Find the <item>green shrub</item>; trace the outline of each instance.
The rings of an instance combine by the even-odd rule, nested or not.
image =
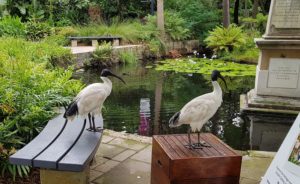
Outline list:
[[[34,41],[38,41],[52,34],[53,32],[52,28],[51,27],[48,23],[44,22],[40,22],[30,21],[25,24],[26,26],[26,38],[29,40]]]
[[[25,27],[23,23],[21,22],[20,18],[16,17],[4,16],[0,21],[0,36],[4,36],[19,37],[24,37],[25,33]]]
[[[92,54],[92,56],[90,60],[90,64],[93,65],[106,65],[111,61],[112,55],[112,47],[110,43],[101,43]]]
[[[167,0],[169,1],[165,1],[165,9],[175,11],[179,13],[181,17],[185,20],[185,27],[190,30],[190,35],[192,38],[203,39],[207,36],[208,31],[213,29],[216,25],[218,25],[220,21],[220,17],[222,17],[218,10],[217,1],[205,0]]]
[[[165,24],[165,31],[168,36],[173,40],[175,41],[180,40],[185,40],[190,37],[190,31],[187,27],[186,22],[186,20],[179,15],[181,14],[174,12],[170,11],[166,11],[164,12]],[[156,21],[157,17],[148,15],[147,19],[149,20],[148,24],[150,23],[155,26],[156,26]]]
[[[120,52],[119,54],[119,58],[121,62],[126,63],[136,63],[138,61],[138,57],[137,56],[134,52],[130,51],[123,51],[125,52]]]
[[[62,105],[68,103],[71,99],[82,87],[82,83],[70,79],[73,71],[60,68],[47,67],[53,58],[62,57],[70,51],[56,45],[43,42],[39,43],[28,42],[22,39],[6,38],[0,38],[0,115],[1,119],[0,128],[0,149],[8,150],[7,154],[0,154],[0,171],[2,171],[2,175],[7,171],[11,173],[17,172],[19,176],[20,174],[18,170],[23,168],[14,167],[10,165],[7,160],[8,156],[12,153],[14,149],[19,149],[35,137],[42,129],[45,125],[47,121],[55,116],[54,108]]]
[[[251,17],[242,18],[242,24],[245,28],[259,31],[262,33],[266,32],[265,31],[266,26],[268,18],[268,15],[264,15],[261,13],[259,13],[257,14],[255,19]]]
[[[246,36],[243,31],[242,28],[237,26],[233,24],[232,24],[227,28],[217,26],[214,30],[209,32],[209,36],[204,40],[206,42],[207,46],[213,49],[215,53],[229,52],[233,51],[234,48],[238,48],[242,46],[242,45],[246,43]]]

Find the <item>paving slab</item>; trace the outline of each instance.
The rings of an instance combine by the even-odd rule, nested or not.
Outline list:
[[[92,168],[90,169],[92,169],[98,166],[99,165],[103,164],[107,161],[109,160],[109,159],[101,157],[101,156],[96,157],[98,156],[94,157],[94,158],[90,167]]]
[[[120,164],[121,163],[113,160],[110,160],[106,162],[105,163],[98,166],[93,169],[94,170],[99,171],[104,173],[109,171],[116,166]]]
[[[120,162],[125,160],[136,153],[136,151],[128,149],[129,150],[124,150],[126,151],[122,152],[111,159],[114,160],[118,161]]]
[[[147,144],[136,141],[128,139],[116,138],[110,142],[108,143],[111,145],[117,145],[125,148],[134,150],[138,151],[144,148],[148,145],[150,144]]]
[[[103,135],[101,141],[101,143],[108,143],[114,139],[115,138],[107,135]]]
[[[103,176],[103,172],[102,172],[95,170],[90,170],[90,179],[89,177],[90,181],[92,181],[101,176],[102,174]]]
[[[243,157],[242,163],[241,174],[241,178],[244,178],[253,180],[260,181],[262,177],[265,173],[270,164],[273,159],[274,158],[269,158],[251,157],[247,155]]]
[[[99,184],[150,184],[151,165],[144,162],[142,162],[130,159],[127,159],[126,161],[120,164],[113,169],[103,175],[92,182]]]
[[[136,154],[131,157],[131,159],[137,160],[140,161],[146,162],[150,164],[151,163],[152,153],[152,145],[148,146]]]
[[[101,156],[107,158],[112,158],[125,150],[127,148],[123,148],[118,146],[107,144],[100,144],[100,146],[97,151],[96,156]]]
[[[241,178],[240,183],[241,184],[259,184],[260,181],[255,180],[246,178]]]

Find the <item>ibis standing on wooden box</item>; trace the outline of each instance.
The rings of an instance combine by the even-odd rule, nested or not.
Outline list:
[[[110,95],[112,88],[112,83],[108,76],[112,76],[117,78],[119,79],[124,83],[126,82],[120,77],[114,74],[109,70],[107,69],[103,69],[101,73],[101,77],[100,77],[103,81],[103,83],[94,83],[87,86],[82,90],[81,90],[71,103],[69,105],[66,109],[66,111],[64,115],[64,118],[71,121],[74,119],[76,115],[79,115],[85,117],[85,121],[86,123],[86,118],[88,115],[90,127],[86,130],[93,131],[101,131],[101,129],[95,127],[95,120],[94,116],[100,114],[101,114],[101,110],[104,102],[109,95]]]
[[[186,147],[193,149],[200,149],[203,147],[209,147],[208,145],[200,141],[200,131],[205,123],[214,115],[222,103],[222,90],[217,80],[219,78],[223,80],[227,89],[227,85],[225,80],[218,70],[214,70],[211,75],[211,77],[213,88],[213,92],[202,95],[195,98],[189,102],[178,112],[173,115],[169,121],[169,127],[175,127],[179,126],[183,124],[189,124],[190,126],[188,132],[188,137],[189,143]],[[195,132],[196,130],[198,133],[198,143],[192,144],[190,136],[191,131]]]

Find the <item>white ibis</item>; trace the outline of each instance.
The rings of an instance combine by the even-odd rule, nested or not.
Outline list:
[[[86,123],[86,118],[88,115],[90,127],[86,130],[93,131],[102,131],[100,130],[95,128],[94,116],[100,114],[101,114],[101,110],[104,102],[106,98],[110,95],[112,88],[112,83],[108,76],[112,76],[117,78],[119,79],[124,83],[126,82],[120,77],[114,74],[109,70],[107,69],[103,69],[101,73],[101,77],[100,78],[102,79],[103,83],[94,83],[87,86],[78,93],[78,94],[69,105],[64,115],[64,118],[71,121],[75,118],[76,115],[79,115],[85,117],[85,121]],[[92,123],[91,121],[92,118]]]
[[[197,97],[193,99],[189,102],[178,112],[173,115],[169,121],[169,127],[175,127],[179,126],[183,124],[189,124],[190,126],[188,132],[189,145],[186,147],[193,149],[200,149],[203,147],[210,147],[203,142],[200,142],[200,131],[205,123],[213,116],[221,105],[222,101],[222,89],[216,79],[221,78],[224,82],[227,89],[227,85],[225,80],[218,70],[214,70],[211,75],[211,77],[213,88],[213,92],[202,95]],[[192,144],[191,141],[190,135],[191,129],[193,132],[198,131],[198,143]]]

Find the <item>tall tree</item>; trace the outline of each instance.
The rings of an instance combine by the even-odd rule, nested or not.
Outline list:
[[[252,17],[255,18],[256,18],[257,12],[258,14],[259,0],[254,0],[252,10]]]
[[[234,11],[234,23],[238,25],[239,23],[239,8],[240,0],[235,0]]]
[[[223,0],[223,26],[226,28],[228,28],[230,24],[230,4],[229,0]]]

